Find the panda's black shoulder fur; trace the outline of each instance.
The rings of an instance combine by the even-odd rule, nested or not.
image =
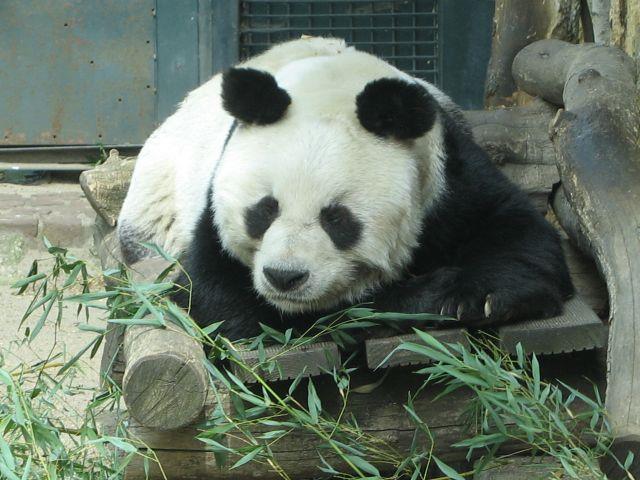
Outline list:
[[[472,326],[557,315],[562,309],[562,302],[574,293],[557,232],[534,207],[525,193],[512,184],[493,164],[474,140],[460,113],[441,110],[439,116],[444,125],[445,159],[445,192],[425,214],[422,229],[407,277],[384,287],[363,301],[371,301],[376,309],[400,312],[431,312],[452,315]],[[182,291],[175,294],[177,303],[186,308],[191,304],[191,316],[202,325],[225,319],[222,332],[231,339],[259,334],[259,321],[283,329],[316,319],[328,312],[314,312],[306,316],[284,315],[255,294],[250,269],[224,251],[213,220],[213,212],[209,193],[207,205],[201,216],[185,261],[185,266],[193,285],[192,298]],[[178,282],[186,286],[189,280],[184,274]]]

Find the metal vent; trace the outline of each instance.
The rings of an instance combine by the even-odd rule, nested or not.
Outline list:
[[[424,79],[435,84],[439,84],[438,59],[438,0],[410,0],[380,1],[347,0],[341,1],[311,0],[288,1],[258,0],[240,1],[240,57],[244,59],[263,51],[273,44],[306,35],[340,37],[360,50],[376,54],[407,73]]]

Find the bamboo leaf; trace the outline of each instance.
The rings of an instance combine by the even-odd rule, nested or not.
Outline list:
[[[29,276],[14,283],[11,288],[19,288],[18,294],[22,294],[25,290],[28,285],[32,283],[36,282],[47,277],[47,275],[43,273],[36,273],[36,274]]]
[[[56,302],[57,290],[54,289],[46,295],[50,298],[43,312],[39,318],[37,322],[31,331],[29,337],[30,343],[36,337],[43,327],[48,316],[54,303]]]
[[[359,456],[351,455],[345,455],[345,458],[352,462],[356,467],[376,477],[380,478],[381,476],[379,470],[365,459]]]
[[[435,456],[431,457],[434,460],[441,472],[453,480],[466,480],[461,475],[452,468]]]
[[[318,396],[311,378],[309,378],[308,383],[308,406],[310,415],[313,423],[316,424],[318,423],[318,416],[321,410],[321,402]]]
[[[99,339],[104,338],[101,336],[95,337],[69,360],[69,361],[65,363],[57,373],[59,375],[61,375],[77,363],[77,362]]]
[[[255,458],[263,449],[263,447],[262,446],[258,446],[245,455],[239,460],[231,467],[230,466],[230,470],[237,468],[249,462]]]

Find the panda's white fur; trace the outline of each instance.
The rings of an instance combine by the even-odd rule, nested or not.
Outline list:
[[[120,215],[121,238],[131,234],[154,241],[176,256],[181,254],[189,244],[196,223],[204,207],[212,180],[215,220],[224,249],[252,269],[254,288],[273,305],[286,312],[325,309],[339,302],[354,301],[376,285],[399,278],[412,256],[425,212],[444,191],[444,154],[442,124],[439,119],[428,133],[416,140],[400,141],[378,138],[363,128],[356,117],[355,98],[373,79],[393,77],[417,81],[373,56],[347,48],[341,40],[315,38],[289,42],[247,62],[246,66],[271,72],[293,100],[283,119],[268,126],[239,125],[222,151],[233,120],[221,107],[219,75],[189,94],[178,110],[149,138],[139,156],[129,192]],[[338,251],[321,227],[318,218],[320,210],[335,199],[347,206],[364,225],[361,239],[353,249]],[[268,194],[278,199],[281,213],[260,240],[248,236],[243,212]],[[264,267],[305,269],[311,274],[302,289],[284,293],[274,290],[262,274]],[[452,107],[449,99],[432,85],[421,82],[446,110]]]
[[[221,150],[233,119],[222,107],[220,99],[222,76],[219,74],[188,94],[175,113],[168,118],[146,141],[138,157],[128,193],[119,216],[120,237],[125,239],[130,235],[136,235],[132,240],[144,238],[150,239],[170,252],[177,255],[188,246],[198,214],[202,210],[212,171],[220,155]],[[347,49],[344,41],[336,39],[310,38],[282,44],[244,63],[243,65],[273,73],[295,60],[316,56],[335,55]],[[135,228],[135,234],[121,230],[124,225]]]

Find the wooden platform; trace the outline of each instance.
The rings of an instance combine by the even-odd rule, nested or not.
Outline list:
[[[608,331],[607,327],[588,305],[578,296],[566,302],[563,314],[555,318],[527,321],[499,328],[494,332],[496,340],[506,352],[515,353],[517,344],[521,343],[527,353],[544,354],[555,354],[602,348],[606,346]],[[303,371],[309,376],[319,375],[331,369],[338,354],[337,346],[327,342],[307,346],[302,349],[289,350],[280,357],[279,368],[267,376],[269,380],[293,379]],[[368,368],[373,369],[429,363],[423,355],[406,350],[394,351],[403,342],[422,342],[415,333],[391,337],[365,340],[366,361]],[[468,331],[462,328],[426,330],[441,343],[457,343],[468,344]],[[243,360],[252,366],[259,363],[257,351],[241,353]],[[271,347],[266,354],[267,359],[278,355],[278,347]],[[243,376],[244,380],[251,382],[251,378]]]

